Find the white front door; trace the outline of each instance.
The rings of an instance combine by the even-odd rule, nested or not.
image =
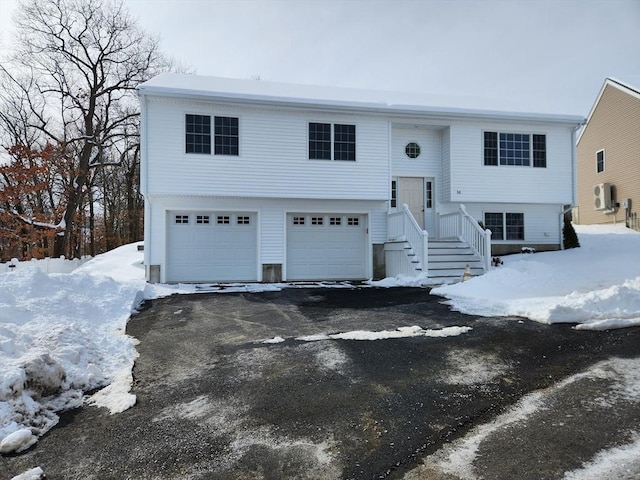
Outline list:
[[[428,232],[431,238],[436,236],[435,225],[435,178],[411,177],[400,177],[398,184],[398,208],[407,203],[410,210],[420,227]]]
[[[423,229],[425,228],[425,199],[424,178],[420,177],[399,177],[398,194],[398,207],[401,208],[403,204],[406,204],[416,220],[419,226]]]

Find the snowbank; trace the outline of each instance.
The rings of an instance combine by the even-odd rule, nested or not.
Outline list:
[[[533,254],[520,254],[503,257],[504,265],[494,268],[488,273],[465,282],[433,289],[430,293],[446,297],[453,308],[464,313],[485,316],[520,316],[544,323],[576,322],[579,329],[607,329],[640,325],[640,234],[622,226],[575,226],[582,247],[569,250]]]
[[[70,274],[47,274],[34,267],[0,275],[0,400],[0,453],[25,450],[59,421],[56,412],[82,405],[84,392],[112,383],[109,396],[100,391],[90,402],[109,408],[112,413],[122,411],[135,403],[135,397],[129,393],[133,363],[136,357],[135,340],[125,335],[126,323],[132,311],[142,300],[143,279],[139,274],[118,280],[93,274],[107,266],[104,258],[98,257],[83,266],[83,271]],[[120,259],[123,250],[104,256],[122,266]]]

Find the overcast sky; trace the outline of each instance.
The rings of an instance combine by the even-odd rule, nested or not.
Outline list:
[[[640,88],[640,0],[123,0],[144,29],[160,36],[162,50],[200,74],[309,84],[488,98],[495,101],[496,108],[587,115],[606,77],[613,77]],[[0,0],[0,28],[6,45],[16,0]]]

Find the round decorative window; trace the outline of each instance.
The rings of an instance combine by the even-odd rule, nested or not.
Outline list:
[[[420,147],[417,143],[413,142],[411,142],[407,144],[405,148],[405,152],[408,157],[413,159],[418,157],[420,154]]]

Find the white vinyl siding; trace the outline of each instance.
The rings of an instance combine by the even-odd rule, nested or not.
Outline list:
[[[146,175],[146,190],[152,194],[182,194],[186,192],[195,195],[243,196],[285,198],[387,199],[389,172],[388,154],[389,142],[388,122],[384,119],[353,115],[285,111],[189,102],[172,102],[148,97],[146,117],[148,121],[146,135],[147,156]],[[184,154],[184,135],[182,126],[186,111],[196,114],[240,117],[240,156],[190,155]],[[324,162],[308,160],[308,125],[309,121],[357,125],[356,143],[357,161]]]
[[[499,243],[524,244],[559,244],[561,240],[561,230],[560,217],[562,210],[562,205],[542,205],[520,204],[491,203],[485,204],[467,203],[465,206],[469,214],[476,219],[480,221],[484,221],[484,214],[489,212],[506,213],[522,213],[524,216],[524,231],[525,239],[520,241],[492,239],[492,242]]]
[[[547,160],[547,168],[513,168],[484,166],[483,131],[488,130],[505,130],[491,125],[470,124],[451,126],[450,190],[452,202],[497,202],[510,201],[522,203],[569,204],[573,202],[573,176],[571,144],[571,130],[566,127],[553,127],[545,126],[544,130],[537,124],[518,126],[519,131],[542,133],[546,135]]]

